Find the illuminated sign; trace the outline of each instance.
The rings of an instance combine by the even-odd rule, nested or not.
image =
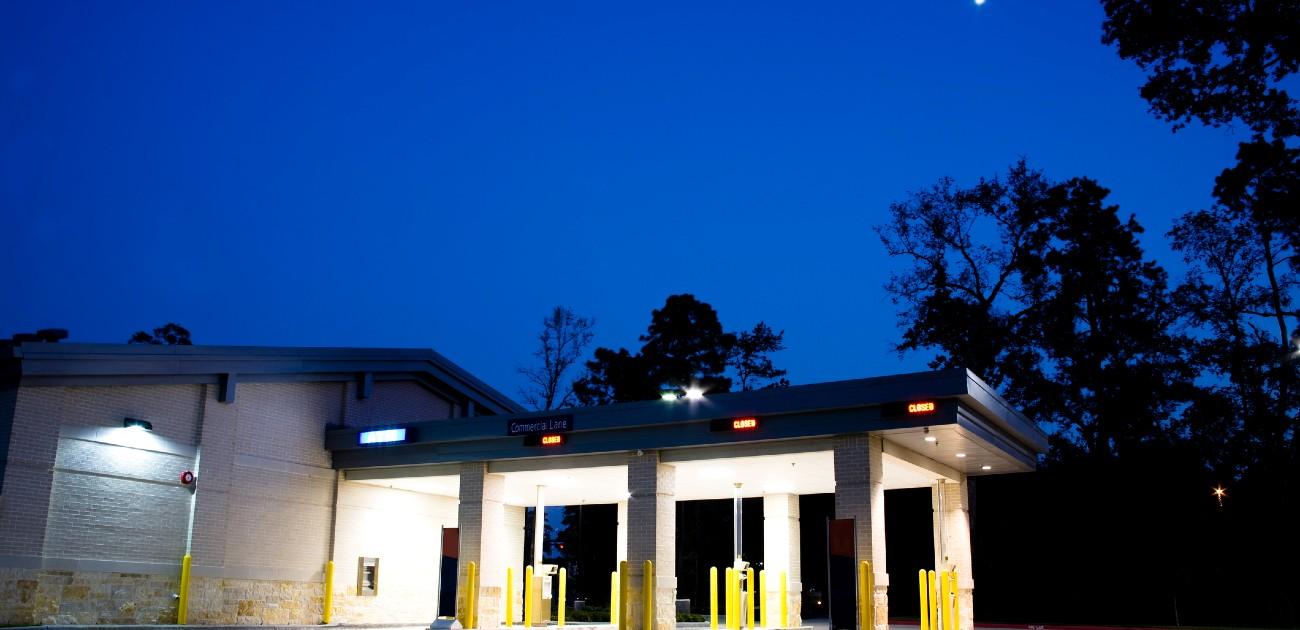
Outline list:
[[[554,434],[540,434],[524,436],[524,446],[535,446],[550,447],[564,445],[567,441],[567,436],[561,432]]]
[[[745,417],[724,419],[715,419],[710,422],[710,430],[715,432],[726,431],[751,431],[756,430],[759,426],[759,419],[756,417],[749,416]]]
[[[408,432],[406,428],[395,428],[393,429],[388,429],[365,431],[358,434],[358,440],[360,445],[377,445],[399,443],[407,441]]]
[[[932,399],[927,400],[896,401],[885,403],[880,406],[880,414],[882,418],[901,418],[924,415],[928,416],[940,413],[940,401]]]
[[[560,415],[507,420],[507,435],[511,436],[528,435],[536,435],[572,431],[574,427],[574,419],[572,414]]]
[[[932,401],[927,401],[925,402],[921,402],[909,403],[907,407],[907,412],[910,414],[914,414],[929,413],[935,411],[937,405]]]

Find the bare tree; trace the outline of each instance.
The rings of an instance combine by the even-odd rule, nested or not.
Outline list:
[[[539,346],[534,355],[540,364],[529,367],[520,367],[519,371],[528,382],[520,391],[520,395],[525,404],[537,410],[546,410],[573,406],[575,399],[571,382],[565,379],[566,372],[582,358],[582,353],[592,340],[595,321],[589,318],[579,317],[568,307],[556,306],[548,316],[543,319],[543,327],[538,336]]]

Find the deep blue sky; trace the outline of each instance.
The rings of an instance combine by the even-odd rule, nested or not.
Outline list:
[[[511,395],[520,383],[514,369],[529,360],[539,319],[556,303],[598,319],[598,344],[631,346],[668,293],[691,292],[714,305],[728,328],[749,327],[761,318],[786,331],[789,349],[779,357],[796,384],[922,368],[925,357],[897,358],[894,309],[881,289],[891,265],[870,228],[883,220],[888,203],[947,174],[966,182],[1001,171],[1021,155],[1053,177],[1093,176],[1146,226],[1150,253],[1169,259],[1163,235],[1179,212],[1208,205],[1213,176],[1231,160],[1239,134],[1195,127],[1173,135],[1137,95],[1143,75],[1099,43],[1102,14],[1097,2],[1024,0],[806,3],[304,2],[0,2],[0,327],[0,335],[54,325],[70,328],[75,341],[124,341],[133,331],[175,320],[191,328],[198,343],[434,347]]]

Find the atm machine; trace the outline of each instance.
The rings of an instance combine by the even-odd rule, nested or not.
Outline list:
[[[554,578],[558,572],[558,565],[552,564],[537,564],[534,568],[534,577],[537,586],[532,594],[533,626],[545,626],[550,622],[552,615]]]

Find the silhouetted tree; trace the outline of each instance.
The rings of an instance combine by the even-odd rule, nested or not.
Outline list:
[[[192,345],[190,331],[176,323],[168,323],[162,327],[154,328],[151,334],[145,331],[138,331],[128,340],[128,344],[175,345]]]
[[[654,310],[646,333],[638,338],[644,344],[635,355],[623,347],[616,351],[606,348],[597,348],[592,359],[586,363],[587,372],[573,384],[576,395],[583,406],[653,399],[658,397],[663,387],[682,388],[695,385],[710,393],[729,392],[732,382],[726,375],[727,362],[736,342],[736,335],[724,331],[716,312],[712,307],[689,294],[670,295],[662,308]]]
[[[572,406],[576,400],[571,383],[565,380],[568,369],[578,362],[593,336],[594,320],[578,316],[570,309],[557,305],[542,322],[542,330],[538,336],[539,348],[533,353],[539,364],[518,369],[528,383],[520,392],[522,400],[536,411]]]
[[[756,388],[774,388],[787,387],[789,383],[785,376],[788,371],[774,367],[770,354],[786,349],[783,343],[784,331],[775,332],[764,322],[760,322],[751,330],[738,333],[727,363],[735,372],[741,391],[750,391]]]
[[[1133,218],[1121,222],[1115,206],[1104,204],[1108,191],[1086,178],[1053,184],[1021,162],[1013,165],[1004,178],[983,180],[971,188],[960,188],[948,179],[891,207],[891,222],[876,228],[889,253],[910,263],[885,286],[900,310],[904,331],[899,351],[935,349],[934,367],[964,366],[982,374],[1039,423],[1055,427],[1056,455],[1066,456],[1075,451],[1106,458],[1142,442],[1169,438],[1178,401],[1186,399],[1191,373],[1181,361],[1182,340],[1170,331],[1177,314],[1170,306],[1164,270],[1145,258],[1136,237],[1142,230]]]
[[[1202,1],[1180,0],[1102,0],[1107,18],[1103,24],[1103,43],[1116,45],[1121,58],[1132,60],[1151,75],[1140,91],[1156,115],[1180,128],[1195,118],[1213,127],[1241,120],[1257,135],[1294,136],[1300,127],[1300,111],[1284,86],[1286,80],[1300,69],[1300,48],[1296,44],[1296,33],[1300,32],[1300,4],[1289,1],[1228,0]]]

